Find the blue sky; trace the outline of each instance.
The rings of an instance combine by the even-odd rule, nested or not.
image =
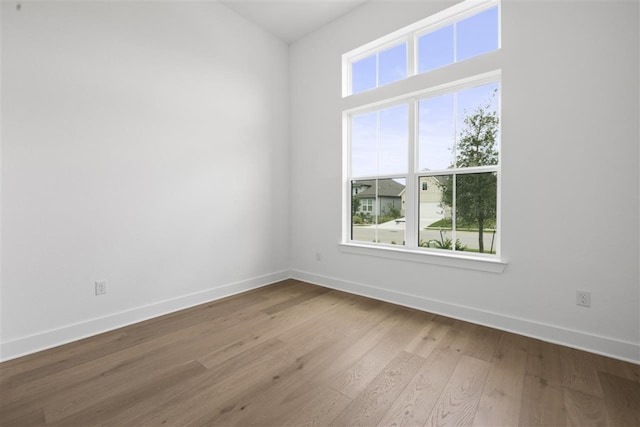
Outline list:
[[[406,42],[365,58],[352,64],[352,92],[357,93],[402,79],[407,76],[407,55]],[[376,67],[378,67],[378,76],[376,76]]]
[[[497,82],[469,88],[455,93],[421,100],[419,106],[418,170],[424,170],[445,169],[453,165],[455,140],[459,135],[464,126],[464,117],[472,113],[480,106],[484,106],[491,100],[492,109],[498,110],[498,98],[492,96],[499,86]]]
[[[461,61],[497,49],[498,45],[498,8],[494,7],[478,14],[432,32],[426,33],[418,38],[418,73],[425,72],[453,63]]]

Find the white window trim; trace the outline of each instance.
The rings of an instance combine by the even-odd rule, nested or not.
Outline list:
[[[369,177],[351,177],[350,170],[351,161],[350,124],[349,116],[409,102],[409,170],[406,176],[406,192],[412,194],[416,193],[417,177],[430,174],[417,171],[415,155],[416,154],[417,112],[415,107],[417,100],[462,90],[466,88],[496,81],[501,85],[501,70],[476,73],[472,76],[407,93],[400,90],[394,95],[394,89],[384,87],[385,95],[382,99],[363,104],[347,102],[343,111],[343,141],[349,141],[343,144],[343,202],[347,208],[342,208],[343,230],[340,247],[343,252],[451,267],[498,273],[502,273],[507,265],[501,250],[501,235],[498,240],[497,255],[479,254],[468,255],[461,252],[432,250],[417,246],[417,231],[418,204],[414,197],[407,197],[405,209],[407,223],[415,226],[405,228],[406,246],[375,244],[351,240],[351,192],[350,179],[383,179],[383,176]],[[343,97],[345,101],[351,98],[351,63],[392,46],[406,41],[408,50],[408,74],[406,79],[417,78],[417,66],[415,44],[419,36],[493,7],[500,4],[498,0],[475,1],[467,0],[418,22],[351,51],[343,55]],[[502,233],[501,218],[501,159],[496,167],[489,168],[498,172],[497,205],[497,227]],[[472,173],[472,169],[456,170],[446,171],[453,174]],[[498,52],[501,46],[500,27],[501,23],[499,18],[499,39]],[[465,61],[448,65],[453,68]],[[377,87],[370,92],[377,92],[382,87]],[[499,157],[503,151],[499,145]],[[499,60],[500,54],[493,57]],[[498,103],[500,109],[501,103],[499,98]]]
[[[495,273],[502,273],[505,269],[507,265],[507,260],[500,258],[486,258],[479,254],[472,256],[466,255],[462,255],[462,252],[441,253],[407,249],[396,245],[387,245],[379,244],[375,246],[360,242],[344,242],[339,244],[341,251],[345,253],[376,257],[435,265]]]

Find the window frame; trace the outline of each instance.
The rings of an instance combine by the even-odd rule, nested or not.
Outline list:
[[[500,68],[494,68],[489,71],[475,70],[462,78],[407,92],[405,88],[391,90],[385,86],[397,85],[398,81],[351,95],[351,64],[376,53],[405,42],[407,47],[407,77],[399,82],[419,78],[432,72],[417,73],[417,40],[421,36],[494,7],[498,7],[498,50],[501,50],[501,14],[499,0],[473,1],[467,0],[343,55],[343,99],[350,101],[343,103],[342,119],[343,125],[343,220],[341,249],[345,252],[491,272],[501,273],[506,266],[506,260],[502,256],[501,242],[502,238],[501,213],[502,209],[502,155],[501,138],[498,139],[499,165],[429,171],[419,171],[417,153],[419,142],[419,102],[423,99],[456,92],[472,87],[497,82],[499,86],[497,104],[500,119],[498,131],[501,136],[502,120],[501,110],[502,76]],[[391,245],[351,240],[352,219],[351,214],[351,182],[356,180],[393,178],[397,175],[351,176],[351,116],[388,108],[400,104],[409,104],[408,131],[408,170],[406,175],[405,236],[405,245]],[[423,248],[419,246],[419,211],[420,177],[447,174],[458,175],[488,171],[497,173],[496,222],[498,237],[495,255]],[[384,87],[384,96],[359,96],[365,92],[379,92]],[[454,62],[440,68],[450,67],[460,62]],[[361,102],[354,102],[352,98],[363,98]]]

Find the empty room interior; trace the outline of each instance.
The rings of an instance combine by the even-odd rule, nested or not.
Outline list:
[[[174,425],[339,426],[409,426],[640,425],[640,4],[636,1],[493,0],[33,1],[2,1],[0,12],[1,179],[0,240],[0,426]]]

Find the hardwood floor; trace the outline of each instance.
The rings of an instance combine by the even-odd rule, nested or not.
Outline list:
[[[329,425],[336,426],[502,426],[567,425],[640,426],[640,366],[427,313],[290,280],[281,283],[172,314],[0,364],[0,426],[90,426],[184,425],[299,426]]]

